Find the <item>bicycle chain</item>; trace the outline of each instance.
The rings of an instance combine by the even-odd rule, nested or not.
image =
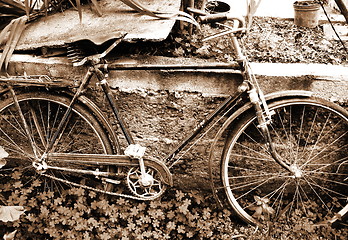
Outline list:
[[[146,200],[153,200],[157,198],[157,197],[150,198],[152,197],[147,198],[143,198],[125,194],[120,193],[116,193],[91,187],[84,185],[76,183],[66,180],[62,179],[49,175],[43,173],[42,176],[53,179],[54,180],[62,182],[68,185],[73,185],[71,186],[80,187],[89,190],[106,194],[110,195],[115,196],[132,199],[135,200],[145,201]]]

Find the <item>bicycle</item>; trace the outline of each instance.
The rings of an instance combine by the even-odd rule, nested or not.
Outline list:
[[[194,139],[217,121],[223,121],[217,132],[211,147],[211,153],[208,161],[213,193],[217,200],[233,209],[242,220],[252,224],[260,224],[264,221],[276,221],[292,220],[319,224],[325,222],[332,223],[345,215],[348,210],[348,193],[347,189],[348,173],[347,133],[348,129],[348,112],[343,108],[333,103],[316,97],[309,91],[291,91],[277,92],[264,96],[251,72],[248,62],[242,52],[239,39],[245,32],[243,19],[227,14],[203,14],[198,11],[191,11],[200,15],[201,24],[225,21],[234,21],[236,25],[210,38],[230,34],[237,62],[202,66],[140,65],[108,63],[103,58],[123,40],[118,38],[103,54],[86,57],[73,64],[77,66],[87,65],[88,69],[82,80],[73,82],[60,79],[52,79],[46,75],[28,76],[13,76],[0,78],[2,86],[0,108],[0,153],[3,163],[0,169],[3,182],[21,169],[22,176],[44,177],[51,180],[50,186],[68,185],[117,196],[140,200],[152,200],[161,196],[173,182],[171,168],[178,163],[177,155]],[[236,69],[244,79],[237,92],[231,95],[213,112],[192,131],[168,156],[161,160],[152,158],[145,154],[145,147],[136,144],[124,120],[120,115],[115,98],[107,80],[108,71],[143,70],[169,70],[177,68],[183,69],[214,68]],[[95,76],[102,91],[106,97],[114,117],[120,130],[115,129],[111,121],[105,114],[85,93],[93,76]],[[123,134],[127,146],[123,147],[117,134]],[[223,150],[218,153],[214,150],[223,141]],[[129,186],[120,192],[119,186]]]

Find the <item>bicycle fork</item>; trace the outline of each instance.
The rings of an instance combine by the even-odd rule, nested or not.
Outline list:
[[[272,113],[269,109],[264,95],[258,85],[255,77],[252,73],[247,59],[242,52],[240,45],[236,36],[232,36],[231,38],[234,51],[237,61],[240,65],[245,79],[244,83],[239,87],[239,91],[242,92],[246,91],[253,106],[254,107],[259,125],[258,126],[266,141],[268,150],[275,161],[288,171],[293,174],[297,178],[302,176],[301,170],[295,165],[292,165],[284,160],[277,152],[274,146],[270,132],[269,127],[272,120]]]
[[[251,90],[247,91],[250,100],[255,110],[257,119],[259,124],[258,127],[266,140],[267,148],[273,159],[282,167],[288,171],[293,174],[294,177],[299,178],[303,175],[301,171],[296,165],[291,164],[281,157],[277,152],[271,136],[269,126],[272,121],[272,115],[274,115],[274,112],[270,111],[267,104],[263,94],[261,90],[256,88],[252,84],[248,84],[250,85],[250,89]]]

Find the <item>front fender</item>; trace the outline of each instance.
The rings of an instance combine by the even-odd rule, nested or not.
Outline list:
[[[288,90],[286,91],[281,91],[272,93],[265,95],[265,99],[268,104],[272,102],[284,99],[295,98],[309,98],[313,96],[313,92],[301,90]],[[223,132],[237,117],[242,115],[246,112],[253,107],[251,103],[252,102],[247,102],[247,103],[238,109],[226,120],[221,128],[217,134],[217,135],[221,135],[221,131]]]

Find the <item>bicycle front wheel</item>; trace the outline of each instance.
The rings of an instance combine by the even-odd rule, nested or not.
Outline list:
[[[293,171],[288,171],[275,162],[268,150],[267,143],[258,127],[258,123],[255,114],[251,112],[241,119],[234,127],[227,139],[221,163],[222,181],[228,201],[237,214],[246,222],[257,224],[268,221],[276,221],[290,223],[300,226],[324,222],[330,219],[348,204],[348,153],[347,149],[348,137],[348,114],[344,109],[334,104],[321,99],[313,98],[305,99],[287,99],[270,104],[270,108],[274,113],[269,129],[275,149],[282,159],[290,165]]]
[[[108,189],[107,184],[100,184],[101,180],[87,174],[79,173],[78,170],[97,170],[98,167],[91,164],[85,164],[73,162],[46,162],[49,166],[57,168],[55,169],[40,167],[39,165],[49,143],[56,132],[59,125],[70,103],[70,98],[62,95],[57,95],[46,92],[27,92],[29,93],[18,94],[15,98],[9,95],[5,100],[0,103],[0,146],[3,159],[0,169],[0,175],[2,178],[3,189],[11,191],[11,181],[21,179],[23,185],[29,185],[37,179],[46,184],[42,185],[49,190],[56,191],[56,187],[62,189],[64,185],[72,185],[68,182],[73,182],[75,186],[86,185],[100,189]],[[69,117],[63,127],[51,152],[66,153],[82,153],[87,154],[91,153],[96,154],[101,153],[108,154],[112,153],[112,147],[104,129],[95,116],[92,115],[86,107],[77,103],[73,106]],[[40,178],[44,176],[49,178]]]

